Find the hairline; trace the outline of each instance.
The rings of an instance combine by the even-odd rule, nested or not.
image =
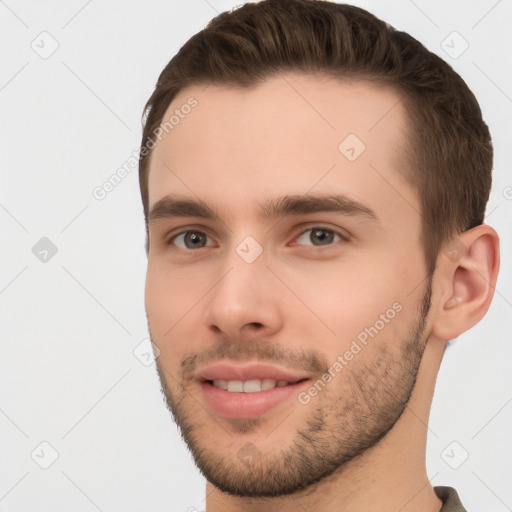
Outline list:
[[[403,132],[401,147],[395,153],[394,167],[401,176],[405,178],[417,193],[420,193],[412,178],[414,174],[405,170],[417,165],[417,156],[413,146],[417,135],[417,127],[411,112],[414,108],[414,103],[409,93],[401,86],[392,80],[371,73],[345,72],[338,73],[325,69],[321,69],[308,71],[299,69],[288,69],[283,72],[293,75],[319,77],[345,83],[353,83],[364,82],[383,86],[396,95],[402,108],[405,132],[409,126],[413,130],[409,137]],[[209,86],[216,86],[229,90],[248,90],[255,89],[281,73],[277,71],[266,73],[264,76],[249,83],[236,83],[221,79],[213,80],[192,80],[177,90],[172,98],[168,103],[159,120],[154,122],[156,128],[161,125],[166,115],[178,98],[194,87]],[[143,169],[144,173],[145,189],[147,193],[145,200],[145,211],[149,215],[149,174],[154,150],[154,146],[143,159],[144,165]]]

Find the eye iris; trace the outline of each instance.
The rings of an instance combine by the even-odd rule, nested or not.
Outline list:
[[[205,243],[205,236],[197,232],[188,232],[184,237],[184,242],[187,248],[194,248],[203,247]]]
[[[328,244],[332,242],[334,237],[334,233],[323,229],[313,229],[310,236],[311,242],[315,245],[324,245]],[[314,243],[318,241],[321,243]]]

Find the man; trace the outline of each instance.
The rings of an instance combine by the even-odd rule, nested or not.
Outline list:
[[[167,403],[197,464],[207,480],[206,511],[307,510],[451,512],[464,510],[454,489],[431,486],[424,467],[428,417],[437,374],[447,342],[469,329],[485,315],[491,301],[499,267],[498,234],[482,222],[491,184],[492,144],[476,100],[459,75],[407,34],[399,32],[360,8],[312,0],[266,0],[221,14],[187,42],[165,68],[146,107],[140,166],[140,184],[147,226],[148,267],[145,304],[152,341],[159,348],[158,369]]]

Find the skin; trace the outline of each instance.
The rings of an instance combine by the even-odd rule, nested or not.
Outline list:
[[[433,512],[442,507],[426,475],[425,456],[428,418],[436,377],[446,344],[479,321],[485,315],[493,295],[499,263],[497,234],[488,225],[479,226],[457,236],[459,246],[465,248],[456,261],[440,253],[434,275],[429,280],[419,239],[421,223],[418,193],[404,178],[408,165],[401,153],[407,136],[406,117],[395,91],[367,81],[345,82],[322,76],[290,73],[276,76],[250,89],[197,85],[182,90],[169,107],[164,119],[193,95],[198,105],[157,143],[152,156],[149,175],[149,207],[169,194],[206,203],[219,217],[218,221],[196,217],[162,217],[149,224],[150,245],[145,298],[151,338],[160,351],[157,364],[168,403],[200,468],[208,476],[206,511],[278,511],[315,510]],[[308,370],[314,383],[348,349],[355,338],[397,302],[402,308],[307,405],[294,397],[255,419],[225,418],[209,410],[190,371],[217,360],[272,362],[284,368]],[[259,214],[260,203],[285,196],[308,196],[341,193],[371,209],[378,219],[326,211],[266,219]],[[352,132],[367,146],[357,160],[349,161],[337,147]],[[247,263],[235,249],[249,235],[264,249],[255,262]],[[205,234],[206,246],[189,249],[178,234],[188,230]],[[340,234],[320,247],[311,229],[319,227]],[[238,456],[250,447],[253,460],[249,466]]]

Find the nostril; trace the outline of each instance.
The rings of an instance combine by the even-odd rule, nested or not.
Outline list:
[[[264,325],[258,322],[253,322],[249,325],[251,325],[258,328],[262,328],[263,326]]]

